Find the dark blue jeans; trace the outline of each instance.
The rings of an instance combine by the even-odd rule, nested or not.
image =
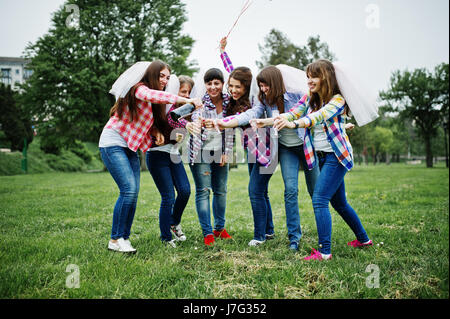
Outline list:
[[[334,153],[329,153],[324,157],[319,159],[320,174],[315,187],[312,199],[319,239],[319,252],[326,254],[331,254],[331,242],[332,220],[329,208],[329,202],[332,206],[344,220],[352,230],[360,242],[367,242],[369,239],[365,230],[357,214],[351,206],[347,202],[345,190],[344,177],[347,171],[345,167],[340,163]]]
[[[195,200],[197,213],[204,237],[213,233],[211,222],[210,203],[210,190],[212,189],[213,195],[212,208],[213,206],[214,226],[214,230],[222,230],[225,226],[225,216],[226,206],[227,184],[229,164],[220,167],[219,163],[214,162],[210,163],[196,163],[190,166],[196,188]]]
[[[252,210],[254,222],[254,240],[264,241],[266,237],[266,234],[274,234],[274,227],[271,206],[268,194],[268,187],[269,181],[273,174],[261,174],[260,170],[261,166],[259,163],[248,163],[249,175],[250,175],[248,189]]]
[[[170,231],[170,226],[177,225],[181,222],[182,215],[190,197],[190,184],[183,164],[180,159],[174,163],[170,158],[175,156],[166,152],[158,151],[148,151],[146,155],[146,163],[149,171],[161,196],[161,202],[159,214],[159,223],[161,235],[160,236],[162,241],[168,241],[172,240],[172,235]],[[175,189],[178,195],[175,198]]]
[[[279,143],[279,158],[281,170],[285,188],[284,195],[286,218],[286,222],[288,231],[288,235],[290,242],[299,242],[302,235],[300,221],[298,198],[298,177],[300,169],[300,166],[303,167],[307,189],[311,197],[312,197],[316,182],[320,173],[319,168],[317,165],[311,170],[308,169],[303,148],[303,145],[291,147],[286,147]]]
[[[113,210],[113,219],[111,235],[111,239],[117,239],[121,238],[128,239],[135,214],[140,184],[140,162],[138,154],[127,148],[116,146],[99,148],[102,160],[118,186],[120,193]]]

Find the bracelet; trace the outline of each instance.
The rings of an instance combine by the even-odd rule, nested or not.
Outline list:
[[[299,123],[297,121],[293,121],[295,125],[295,129],[298,129],[299,127]]]

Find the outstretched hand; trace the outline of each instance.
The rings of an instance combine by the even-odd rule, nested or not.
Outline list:
[[[220,41],[220,48],[221,52],[225,51],[225,48],[227,44],[227,37],[223,37]]]
[[[350,123],[346,123],[344,127],[346,130],[352,130],[355,126],[354,124]]]
[[[189,122],[188,124],[187,122],[186,128],[191,135],[199,135],[201,132],[201,123],[197,122]]]
[[[292,122],[290,122],[285,118],[281,116],[279,116],[275,118],[273,127],[278,131],[286,127],[289,128],[295,128],[295,124]]]
[[[191,98],[191,103],[194,104],[195,108],[195,110],[199,109],[199,108],[203,107],[203,104],[201,99],[199,98],[193,98],[192,100]]]

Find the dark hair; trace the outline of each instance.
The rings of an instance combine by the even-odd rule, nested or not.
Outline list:
[[[159,83],[160,71],[166,68],[171,71],[170,66],[160,60],[156,60],[151,63],[147,69],[142,79],[128,91],[124,98],[119,98],[111,109],[110,112],[110,116],[112,116],[116,113],[121,120],[126,107],[128,106],[131,118],[128,120],[133,121],[137,120],[138,115],[137,108],[137,104],[135,94],[137,87],[141,85],[144,85],[151,89],[159,90]]]
[[[247,67],[236,67],[231,73],[228,80],[228,85],[231,78],[241,82],[244,87],[244,94],[237,100],[230,98],[229,106],[227,109],[226,116],[234,115],[239,112],[240,113],[244,112],[251,107],[249,98],[250,90],[252,79],[252,75],[251,70]]]
[[[204,83],[206,83],[216,79],[222,81],[220,82],[224,83],[224,78],[223,74],[221,70],[216,68],[211,68],[205,73],[204,78]]]
[[[277,105],[279,112],[282,113],[284,112],[284,96],[283,96],[286,91],[284,84],[282,75],[279,69],[274,66],[268,66],[261,70],[256,79],[257,79],[258,86],[263,83],[270,87],[267,97],[260,89],[258,98],[262,102],[265,100],[268,105]]]
[[[335,70],[333,64],[329,61],[324,59],[320,59],[308,65],[306,69],[306,73],[308,77],[313,77],[320,78],[320,93],[312,93],[311,95],[310,104],[314,112],[321,108],[323,104],[327,104],[331,100],[333,96],[337,94],[341,94],[336,77]],[[348,114],[348,105],[345,108],[344,114]]]

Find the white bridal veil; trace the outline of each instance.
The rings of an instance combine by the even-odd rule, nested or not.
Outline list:
[[[115,96],[116,100],[120,98],[124,98],[127,93],[130,89],[133,86],[139,82],[145,74],[146,71],[151,62],[145,61],[141,61],[134,64],[125,71],[119,77],[114,83],[109,93]]]
[[[354,116],[358,126],[362,126],[371,122],[378,117],[378,108],[376,102],[376,97],[374,93],[365,86],[355,72],[347,66],[337,62],[333,63],[336,73],[336,77],[340,90],[350,109],[352,115]],[[309,92],[306,73],[303,71],[290,66],[281,64],[276,66],[282,74],[284,83],[287,91],[296,93],[301,92],[305,93]]]

